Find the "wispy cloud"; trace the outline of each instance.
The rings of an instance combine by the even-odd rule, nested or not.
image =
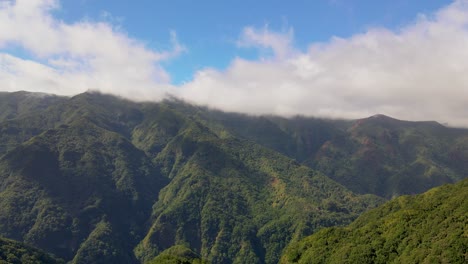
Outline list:
[[[50,12],[59,7],[59,1],[50,0],[0,1],[0,49],[16,45],[22,47],[33,55],[32,59],[22,59],[6,52],[0,53],[0,86],[2,90],[16,90],[20,89],[65,94],[73,94],[93,89],[125,96],[132,99],[157,100],[169,93],[192,102],[225,110],[256,114],[306,115],[349,118],[358,118],[378,113],[390,115],[398,118],[414,120],[430,119],[457,125],[468,126],[468,23],[468,0],[459,0],[433,14],[418,16],[413,23],[394,31],[382,28],[371,28],[367,32],[347,38],[335,37],[324,43],[311,43],[306,51],[295,49],[293,28],[278,33],[266,27],[259,28],[247,27],[242,31],[237,43],[240,48],[247,47],[270,51],[268,56],[253,60],[234,58],[227,70],[205,69],[196,72],[193,81],[177,87],[170,84],[170,75],[159,65],[162,61],[171,59],[187,50],[178,42],[175,32],[171,32],[172,50],[157,53],[150,49],[142,42],[132,38],[108,22],[94,22],[84,21],[68,24],[53,17]]]
[[[273,48],[275,56],[270,60],[253,61],[236,58],[225,72],[209,69],[198,72],[193,81],[180,88],[179,95],[189,100],[226,110],[261,114],[270,113],[286,115],[298,114],[331,117],[358,118],[378,113],[386,114],[404,119],[417,120],[431,119],[456,125],[468,126],[468,49],[468,1],[458,1],[430,16],[420,15],[414,23],[396,31],[392,31],[382,28],[374,28],[346,39],[336,37],[325,43],[312,43],[306,52],[291,52],[291,32],[281,34],[265,29],[246,28],[239,42]]]
[[[271,52],[275,58],[280,59],[284,59],[289,56],[291,56],[294,50],[293,47],[294,33],[292,28],[289,28],[287,31],[278,33],[269,30],[268,25],[266,25],[262,28],[246,27],[243,31],[240,38],[237,42],[239,47],[252,47],[261,49],[265,49]]]
[[[93,89],[120,94],[126,96],[139,96],[143,97],[149,94],[153,97],[162,97],[170,80],[170,76],[158,63],[176,57],[187,49],[178,42],[175,31],[170,34],[173,49],[169,51],[156,52],[146,47],[144,43],[134,39],[107,22],[98,22],[82,21],[71,24],[55,19],[51,14],[54,9],[59,8],[59,2],[52,0],[18,0],[16,1],[3,1],[0,5],[0,47],[18,46],[32,54],[32,59],[21,59],[5,53],[0,53],[0,84],[3,90],[14,90],[18,89],[35,90],[63,94],[73,94]]]

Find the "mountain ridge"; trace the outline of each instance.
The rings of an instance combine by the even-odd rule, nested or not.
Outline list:
[[[287,245],[326,227],[348,224],[363,212],[380,204],[391,194],[418,193],[440,184],[461,180],[467,175],[468,147],[468,130],[448,128],[427,122],[416,123],[380,117],[368,118],[364,122],[298,117],[290,119],[273,116],[253,116],[217,111],[175,100],[138,103],[100,93],[86,93],[71,97],[61,97],[45,102],[48,97],[35,97],[28,107],[10,107],[22,104],[24,94],[0,94],[0,109],[19,109],[11,117],[0,119],[0,235],[28,242],[73,263],[145,263],[158,259],[171,259],[170,254],[181,254],[173,258],[220,263],[276,263]],[[369,156],[377,158],[373,165],[386,165],[390,173],[376,174],[377,170],[362,170]],[[394,183],[386,190],[378,181]],[[412,180],[412,185],[400,184],[404,180]]]

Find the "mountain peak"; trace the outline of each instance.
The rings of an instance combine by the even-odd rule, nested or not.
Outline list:
[[[394,127],[399,127],[414,126],[414,125],[427,127],[428,128],[444,128],[445,126],[435,121],[414,121],[402,120],[398,119],[382,114],[376,114],[366,118],[357,119],[355,123],[354,128],[359,127],[365,124],[368,125],[376,125],[386,127],[390,126],[396,128]]]
[[[395,119],[390,117],[383,114],[376,114],[374,115],[369,117],[369,118],[376,119],[390,119],[397,120]]]

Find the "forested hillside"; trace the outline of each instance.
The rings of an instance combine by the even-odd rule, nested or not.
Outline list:
[[[454,182],[466,177],[468,157],[468,130],[448,128],[436,123],[405,122],[380,116],[355,121],[329,120],[299,117],[289,119],[271,116],[256,117],[222,112],[188,104],[174,99],[156,103],[136,103],[112,96],[95,93],[85,93],[70,98],[23,92],[0,94],[0,109],[4,110],[0,118],[0,235],[33,245],[72,263],[168,263],[172,262],[217,263],[277,263],[285,247],[325,227],[348,225],[362,213],[383,203],[385,198],[405,193],[418,193],[440,184]]]
[[[19,242],[3,238],[0,237],[0,263],[11,264],[62,264],[66,262],[58,259],[53,256],[35,248],[31,247]]]
[[[436,122],[413,122],[398,120],[382,115],[378,115],[358,120],[332,120],[302,117],[284,118],[272,116],[264,116],[254,117],[200,109],[198,113],[202,118],[222,124],[223,128],[238,136],[247,138],[292,158],[303,164],[321,172],[355,192],[364,194],[369,193],[388,198],[406,194],[416,194],[445,183],[453,183],[468,176],[468,129],[463,129],[446,127]]]
[[[280,263],[433,263],[468,263],[468,179],[453,185],[445,185],[416,196],[403,196],[395,199],[377,208],[365,213],[350,225],[346,227],[334,227],[321,230],[315,234],[289,247],[282,258]]]

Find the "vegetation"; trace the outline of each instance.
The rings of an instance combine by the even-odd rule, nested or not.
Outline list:
[[[16,118],[39,111],[43,110],[47,108],[51,105],[59,103],[67,99],[66,98],[53,95],[38,93],[31,93],[23,91],[8,93],[4,92],[0,92],[0,121],[3,121]]]
[[[143,260],[151,259],[161,251],[175,244],[183,243],[200,253],[203,258],[214,263],[277,263],[282,250],[288,243],[314,231],[317,227],[344,224],[350,221],[367,208],[377,205],[381,200],[371,196],[356,196],[324,176],[283,156],[247,141],[230,138],[220,138],[215,134],[211,134],[201,125],[194,125],[187,128],[183,134],[170,142],[167,146],[156,158],[157,163],[167,170],[163,170],[172,180],[161,192],[153,212],[154,221],[148,233],[137,249],[137,255]]]
[[[357,121],[347,130],[348,136],[330,141],[320,149],[311,165],[352,190],[359,193],[371,193],[388,198],[396,197],[403,194],[414,194],[423,192],[433,187],[448,183],[456,182],[467,176],[468,151],[468,137],[466,130],[460,129],[448,128],[434,122],[409,122],[397,120],[380,115]]]
[[[85,93],[70,98],[20,93],[0,93],[0,109],[6,110],[0,118],[0,235],[27,243],[52,253],[70,263],[160,263],[164,261],[178,263],[277,263],[287,245],[298,241],[322,228],[349,224],[362,213],[383,203],[383,199],[367,193],[373,193],[386,197],[392,194],[420,192],[434,185],[455,181],[465,177],[468,163],[467,130],[446,128],[433,124],[390,122],[384,121],[372,126],[366,124],[372,121],[341,121],[304,118],[254,117],[219,112],[173,100],[156,103],[135,103],[111,96],[93,93]],[[377,159],[371,164],[397,174],[377,174],[381,170],[364,169],[369,154],[361,155],[368,138],[372,138]],[[379,133],[395,133],[398,143],[382,140]],[[395,159],[388,159],[386,150],[390,146],[395,149]],[[381,189],[389,182],[393,182],[392,189]],[[346,186],[361,194],[352,193]],[[327,174],[343,184],[331,180]]]
[[[386,198],[390,198],[405,194],[416,194],[445,183],[456,182],[468,176],[468,130],[445,127],[435,122],[411,122],[398,120],[382,115],[378,115],[363,119],[351,121],[297,117],[288,119],[270,116],[250,117],[244,115],[219,112],[199,108],[198,115],[209,123],[217,122],[234,135],[252,140],[266,147],[274,149],[292,158],[309,167],[319,171],[355,192],[363,194],[370,193]]]
[[[0,238],[0,263],[3,264],[56,264],[65,263],[61,260],[56,258],[55,257],[40,250],[16,241],[11,240],[3,238]]]
[[[104,128],[103,125],[81,114],[54,128],[48,129],[38,135],[31,138],[5,154],[0,161],[0,232],[5,236],[29,243],[75,263],[98,263],[106,260],[103,255],[119,259],[114,263],[137,263],[132,252],[133,248],[145,231],[144,225],[151,213],[151,207],[158,194],[159,189],[166,184],[165,178],[160,174],[151,160],[144,152],[136,148],[124,136]],[[91,115],[97,119],[98,115]]]
[[[201,259],[199,255],[185,246],[181,245],[176,245],[164,251],[152,260],[147,263],[150,264],[208,264],[208,262]]]
[[[467,263],[468,259],[468,179],[454,185],[446,185],[431,190],[423,194],[414,196],[402,196],[364,214],[347,227],[336,227],[323,229],[311,236],[289,247],[282,258],[280,263]]]

